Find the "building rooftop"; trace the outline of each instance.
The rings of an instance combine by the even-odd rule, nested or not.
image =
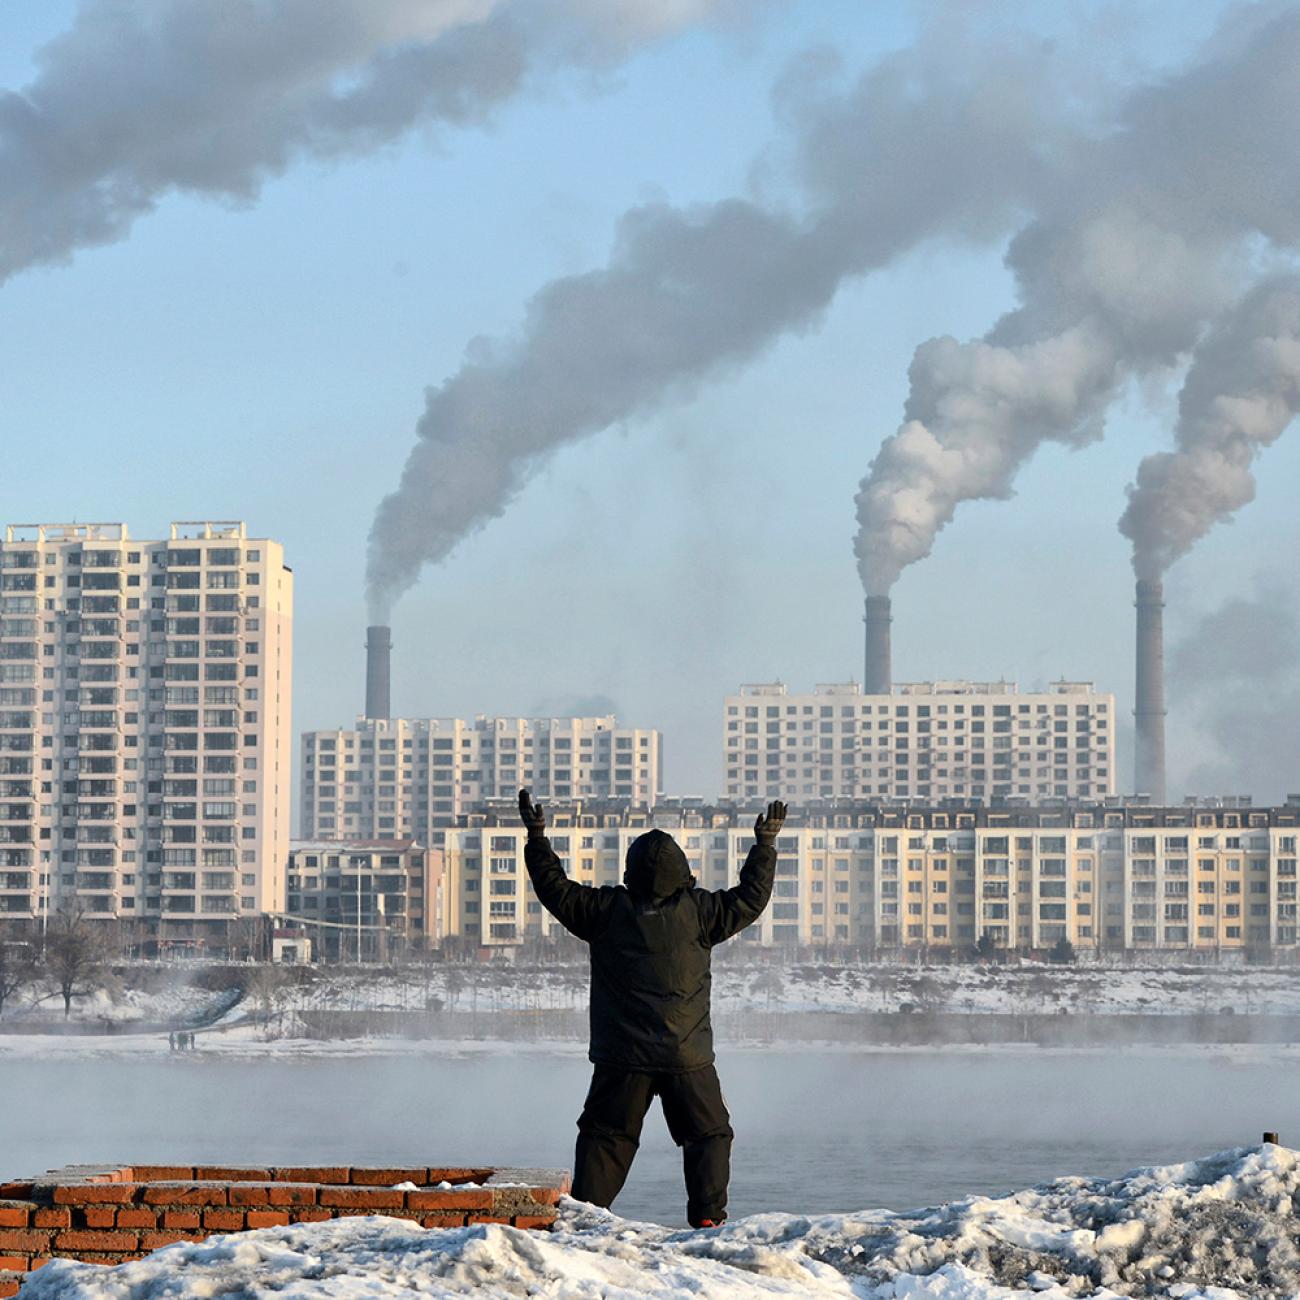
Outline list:
[[[893,696],[936,695],[969,695],[986,696],[1031,694],[1035,695],[1082,694],[1097,692],[1092,681],[1057,680],[1040,689],[1022,691],[1015,681],[1003,680],[988,682],[959,679],[937,679],[928,681],[894,683],[889,694]],[[744,683],[738,688],[741,697],[782,697],[792,694],[806,694],[810,692],[791,691],[782,681],[769,683]],[[844,683],[817,683],[810,694],[820,696],[862,696],[866,693],[859,682],[851,680]]]

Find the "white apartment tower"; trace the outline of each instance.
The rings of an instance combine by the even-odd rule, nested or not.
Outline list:
[[[411,837],[429,848],[441,845],[443,830],[462,814],[489,798],[514,797],[521,786],[543,799],[613,798],[651,805],[661,792],[662,746],[658,730],[620,727],[614,715],[593,717],[553,718],[499,717],[359,720],[355,728],[303,733],[301,836],[306,839]]]
[[[157,939],[224,944],[231,921],[282,908],[289,830],[293,578],[279,542],[249,537],[242,522],[174,522],[167,540],[134,540],[123,523],[8,525],[0,545],[0,919],[42,919],[58,908],[78,908],[91,918],[137,920]]]
[[[858,798],[881,799],[1097,798],[1115,793],[1115,696],[1096,692],[1091,683],[1061,681],[1040,692],[1021,692],[1009,682],[935,681],[894,685],[889,694],[866,695],[857,683],[820,685],[808,693],[792,693],[781,683],[745,685],[726,699],[723,724],[725,789],[728,797],[744,799]]]

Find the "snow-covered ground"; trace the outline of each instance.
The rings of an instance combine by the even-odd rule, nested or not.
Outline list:
[[[894,965],[755,965],[723,960],[714,964],[714,1005],[718,1010],[895,1012],[906,1007],[961,1013],[1024,1013],[1028,1011],[1155,1014],[1219,1012],[1230,1007],[1235,1014],[1300,1013],[1300,968],[1135,967],[1088,964],[1061,967],[1035,963],[917,967]],[[306,1009],[415,1010],[440,1006],[460,1011],[583,1009],[587,1001],[586,966],[538,967],[495,963],[486,965],[431,965],[393,974],[324,971],[308,983],[284,990],[277,996],[284,1006]]]
[[[74,996],[70,1016],[65,1018],[63,1001],[56,987],[46,982],[24,987],[6,1002],[0,1027],[58,1025],[66,1021],[124,1026],[134,1023],[186,1023],[218,1007],[224,995],[180,981],[162,981],[152,978],[139,984],[116,979],[110,984]]]
[[[719,1013],[887,1012],[930,1011],[961,1014],[1070,1012],[1074,1014],[1300,1014],[1300,968],[1135,967],[1092,964],[1062,967],[1031,963],[986,966],[907,967],[896,965],[752,964],[723,959],[715,965],[713,1003]],[[443,1010],[489,1017],[496,1012],[585,1011],[589,977],[585,964],[540,967],[498,962],[478,965],[425,964],[392,971],[318,968],[249,968],[227,975],[248,983],[242,996],[235,987],[214,991],[189,982],[194,972],[146,967],[120,970],[110,985],[74,999],[71,1024],[122,1035],[134,1025],[170,1026],[213,1023],[224,1028],[259,1019],[257,1036],[296,1039],[309,1033],[299,1013],[393,1011],[415,1014]],[[13,1048],[13,1034],[61,1028],[65,1023],[61,1000],[49,986],[34,986],[7,1002],[0,1023],[0,1051]],[[474,1032],[491,1033],[488,1018]],[[312,1032],[323,1033],[318,1017]],[[239,1005],[223,1015],[237,996]]]
[[[1116,1180],[1068,1178],[998,1199],[971,1198],[930,1209],[903,1213],[872,1211],[811,1217],[763,1213],[708,1232],[678,1231],[631,1221],[568,1200],[555,1232],[547,1236],[493,1224],[454,1230],[424,1230],[403,1221],[364,1218],[230,1235],[170,1247],[140,1261],[113,1268],[55,1260],[24,1284],[22,1300],[187,1300],[217,1296],[340,1297],[434,1296],[537,1297],[571,1300],[693,1296],[700,1300],[753,1296],[856,1297],[860,1300],[984,1300],[1030,1293],[1057,1300],[1067,1297],[1152,1296],[1194,1300],[1279,1300],[1300,1294],[1300,1266],[1294,1215],[1300,1184],[1297,1153],[1279,1146],[1235,1149],[1180,1165],[1140,1169]]]

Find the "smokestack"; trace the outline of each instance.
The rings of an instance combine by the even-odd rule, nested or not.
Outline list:
[[[1149,794],[1157,805],[1163,805],[1166,800],[1165,767],[1165,718],[1163,630],[1163,587],[1161,579],[1138,579],[1136,586],[1136,654],[1135,713],[1136,737],[1135,792]]]
[[[891,602],[889,596],[868,596],[865,600],[865,647],[864,690],[865,694],[889,694],[892,686],[891,645],[890,625],[891,621]]]
[[[388,626],[372,625],[367,628],[366,686],[365,715],[367,719],[389,719],[391,715],[390,686],[391,651],[391,630]]]

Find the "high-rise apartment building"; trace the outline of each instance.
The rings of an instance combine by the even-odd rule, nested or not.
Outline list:
[[[620,727],[615,716],[567,718],[480,717],[473,719],[360,719],[355,728],[303,733],[301,831],[303,839],[364,839],[411,838],[434,848],[442,843],[442,830],[468,809],[494,796],[514,798],[522,785],[542,799],[616,798],[652,804],[661,791],[662,740],[657,730]]]
[[[293,577],[278,542],[249,537],[242,522],[173,523],[167,540],[134,540],[123,523],[7,526],[0,548],[0,918],[40,918],[59,908],[78,908],[91,918],[137,920],[161,940],[223,942],[231,921],[282,908],[289,829]]]
[[[1047,806],[993,807],[974,803],[873,805],[858,801],[794,804],[779,840],[773,898],[762,918],[739,936],[742,945],[850,948],[881,954],[921,949],[970,951],[984,935],[996,949],[1044,953],[1064,939],[1081,951],[1156,951],[1204,956],[1297,949],[1297,839],[1300,834],[1300,800],[1270,809],[1209,799],[1172,808],[1114,799]],[[654,826],[674,835],[701,887],[716,889],[733,885],[751,845],[754,809],[681,800],[646,809],[597,800],[548,808],[548,834],[571,879],[595,886],[619,884],[629,842]],[[445,833],[442,932],[487,948],[562,933],[533,893],[522,857],[527,835],[510,803],[502,800],[472,811]]]
[[[792,693],[781,683],[745,685],[725,700],[723,727],[724,787],[728,797],[745,799],[880,798],[1097,798],[1115,791],[1115,696],[1096,692],[1090,683],[1058,682],[1042,692],[1020,692],[1013,683],[934,682],[896,684],[888,695],[867,695],[856,683],[819,685],[811,693]]]

